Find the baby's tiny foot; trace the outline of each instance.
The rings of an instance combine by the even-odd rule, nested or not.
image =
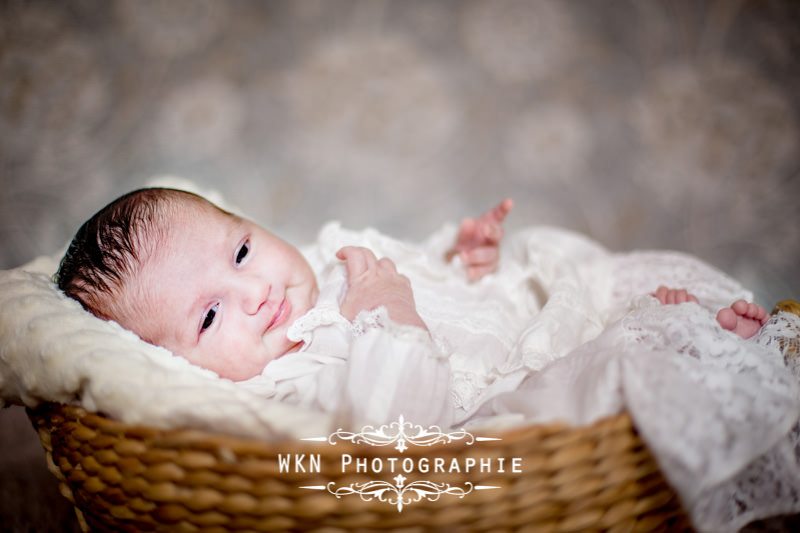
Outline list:
[[[767,321],[769,316],[765,308],[759,305],[742,300],[738,300],[728,308],[721,309],[717,315],[717,321],[724,329],[729,330],[737,334],[746,339],[752,337]]]
[[[693,295],[682,289],[670,289],[664,286],[659,286],[656,292],[651,295],[656,297],[662,305],[675,304],[690,302],[698,303],[698,299]]]

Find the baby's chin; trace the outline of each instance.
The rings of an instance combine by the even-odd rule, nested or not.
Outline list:
[[[289,353],[295,352],[299,350],[303,343],[291,340],[287,336],[288,330],[295,321],[297,317],[291,316],[287,321],[280,329],[268,332],[262,337],[262,344],[267,353],[265,366],[272,361],[280,358]],[[298,317],[301,316],[306,313],[301,313]]]

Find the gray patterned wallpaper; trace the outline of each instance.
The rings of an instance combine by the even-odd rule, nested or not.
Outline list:
[[[352,227],[374,226],[397,237],[419,239],[448,221],[478,213],[506,195],[517,201],[508,225],[557,224],[585,232],[613,249],[672,248],[694,253],[746,282],[766,306],[786,297],[800,298],[800,64],[800,3],[791,1],[545,1],[302,0],[298,1],[132,0],[0,1],[0,268],[9,268],[64,245],[83,220],[114,197],[163,174],[182,175],[220,191],[247,214],[294,242],[307,243],[325,221],[336,217]]]
[[[218,190],[252,217],[290,239],[307,243],[325,221],[336,217],[352,227],[374,226],[398,237],[419,239],[444,222],[481,211],[507,195],[517,203],[508,223],[513,228],[542,223],[564,225],[593,236],[612,249],[673,248],[696,254],[743,280],[767,307],[782,297],[800,299],[800,4],[794,0],[610,0],[602,1],[506,0],[301,0],[293,1],[215,0],[0,0],[0,268],[9,268],[63,246],[86,218],[118,195],[164,174],[182,175]],[[11,531],[77,531],[77,526],[45,466],[40,445],[20,407],[0,411],[0,529]],[[788,531],[798,526],[795,518],[773,530]]]

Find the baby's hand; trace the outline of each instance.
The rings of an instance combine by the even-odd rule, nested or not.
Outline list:
[[[502,223],[513,207],[513,202],[509,197],[474,221],[468,217],[462,221],[458,237],[454,246],[447,254],[446,258],[449,262],[457,254],[466,267],[466,272],[469,279],[477,280],[497,269],[499,257],[499,246],[504,234]]]
[[[341,314],[351,322],[361,311],[374,309],[380,306],[385,306],[391,319],[397,323],[421,327],[427,331],[427,327],[417,313],[410,282],[407,277],[398,273],[395,264],[388,258],[377,259],[373,252],[366,248],[347,246],[338,251],[336,257],[345,261],[348,274],[348,289],[341,307]]]

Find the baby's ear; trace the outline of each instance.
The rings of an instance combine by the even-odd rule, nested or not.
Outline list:
[[[219,190],[211,188],[202,187],[192,180],[187,178],[175,175],[158,175],[150,178],[146,183],[146,187],[159,187],[176,189],[186,191],[200,196],[224,210],[228,212],[241,216],[245,216],[243,210],[229,202]]]

